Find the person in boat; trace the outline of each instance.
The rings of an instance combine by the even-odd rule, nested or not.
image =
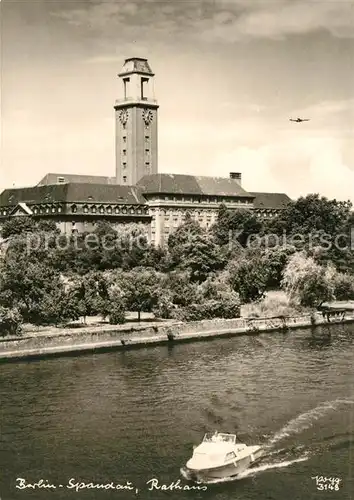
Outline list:
[[[218,431],[215,431],[214,435],[213,435],[211,440],[213,441],[211,442],[217,442],[218,440]]]

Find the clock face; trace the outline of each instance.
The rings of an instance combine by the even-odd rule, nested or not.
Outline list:
[[[147,126],[152,122],[153,118],[153,114],[151,110],[145,109],[143,112],[143,119],[146,126]]]
[[[120,122],[124,125],[127,123],[128,119],[128,111],[126,110],[121,110],[119,114],[119,118]]]

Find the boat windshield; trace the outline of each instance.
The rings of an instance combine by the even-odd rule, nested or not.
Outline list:
[[[236,436],[235,434],[217,433],[218,432],[214,433],[215,434],[209,433],[205,434],[203,441],[204,442],[221,442],[235,444],[236,442]]]

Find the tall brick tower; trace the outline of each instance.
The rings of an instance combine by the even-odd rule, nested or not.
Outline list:
[[[157,121],[158,115],[157,111],[159,107],[154,97],[154,75],[146,59],[136,57],[126,59],[122,70],[119,74],[122,84],[123,98],[116,101],[115,105],[116,133],[116,184],[135,185],[144,175],[157,173],[158,169],[157,160],[157,136],[158,130]]]

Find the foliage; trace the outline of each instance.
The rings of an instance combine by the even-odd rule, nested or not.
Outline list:
[[[196,301],[197,289],[197,284],[191,282],[189,272],[187,271],[171,271],[166,277],[164,288],[168,290],[171,295],[171,300],[174,305],[179,306],[185,306]]]
[[[163,280],[163,275],[150,268],[136,268],[128,272],[121,272],[116,274],[113,283],[112,283],[115,288],[115,294],[119,293],[124,301],[127,310],[132,311],[136,311],[138,314],[138,320],[140,321],[141,312],[151,312],[157,306],[159,299],[163,292],[162,284]]]
[[[223,267],[223,262],[222,255],[211,234],[201,228],[199,224],[193,220],[189,220],[178,228],[175,232],[169,236],[168,242],[168,246],[172,261],[177,268],[189,271],[191,281],[198,282],[204,281],[210,274]]]
[[[214,279],[209,278],[198,286],[195,302],[190,303],[180,310],[177,317],[186,321],[192,321],[217,318],[235,318],[240,316],[240,299],[238,294],[232,290],[228,282],[226,281],[225,276],[220,276]]]
[[[18,310],[19,309],[5,307],[0,305],[0,336],[13,335],[20,335],[22,332],[22,317]]]
[[[293,255],[290,259],[285,269],[282,283],[283,287],[292,303],[298,303],[303,306],[312,307],[317,306],[324,301],[332,300],[334,297],[334,282],[335,270],[333,266],[321,266],[315,263],[313,257],[307,257],[305,253],[301,252]]]
[[[125,313],[126,313],[124,301],[122,300],[116,300],[112,302],[111,301],[110,306],[108,312],[109,319],[109,323],[112,324],[121,324],[125,323]]]
[[[354,276],[352,275],[341,273],[337,273],[334,277],[334,293],[336,300],[354,300]]]
[[[258,300],[263,297],[267,287],[268,279],[268,270],[261,253],[254,252],[249,252],[248,254],[241,256],[241,257],[230,262],[227,267],[228,275],[228,279],[234,291],[236,291],[239,295],[242,303],[250,302]]]
[[[175,314],[176,307],[173,303],[172,298],[172,294],[169,290],[165,290],[167,291],[162,295],[159,298],[156,307],[152,309],[155,316],[155,317],[165,319],[170,319],[174,317],[174,312]]]
[[[217,221],[212,229],[217,243],[222,246],[236,241],[245,247],[251,235],[258,234],[260,233],[262,227],[262,223],[258,217],[250,210],[244,209],[232,210],[228,210],[223,203],[219,208]]]

